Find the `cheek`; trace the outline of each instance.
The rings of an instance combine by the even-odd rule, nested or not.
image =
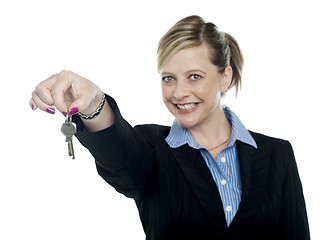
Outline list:
[[[194,94],[204,99],[208,99],[209,100],[215,98],[216,98],[217,92],[218,92],[214,86],[203,86],[205,87],[200,87],[196,88],[194,92],[196,93]]]
[[[162,97],[164,102],[168,101],[170,98],[171,92],[170,94],[170,89],[167,87],[162,85]]]
[[[221,93],[217,88],[213,87],[205,87],[207,88],[198,89],[197,94],[197,96],[203,100],[204,101],[208,103],[206,104],[214,105],[212,104],[217,105],[220,101],[221,97]]]

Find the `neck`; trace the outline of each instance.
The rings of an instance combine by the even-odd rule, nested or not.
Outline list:
[[[227,119],[226,118],[222,108],[220,107],[212,114],[216,114],[205,124],[192,128],[188,129],[189,131],[198,143],[204,147],[208,149],[210,149],[222,143],[223,143],[230,137],[231,133],[231,126]],[[228,145],[228,140],[224,145],[224,147]]]

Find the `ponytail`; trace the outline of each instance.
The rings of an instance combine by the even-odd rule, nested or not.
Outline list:
[[[242,69],[243,69],[244,61],[243,56],[238,43],[232,36],[226,33],[225,34],[226,38],[228,42],[228,45],[230,49],[230,65],[233,71],[232,80],[229,89],[233,87],[235,87],[236,93],[236,97],[241,87]]]

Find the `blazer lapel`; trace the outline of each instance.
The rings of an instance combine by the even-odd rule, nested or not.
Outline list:
[[[261,202],[263,196],[267,181],[270,164],[270,160],[271,148],[269,144],[262,145],[261,143],[257,142],[255,136],[253,136],[256,142],[258,147],[257,149],[247,144],[243,143],[239,141],[236,142],[238,152],[240,167],[242,183],[242,193],[241,202],[238,210],[229,228],[234,228],[234,232],[245,228],[248,223],[252,218],[252,215],[256,214],[258,207]]]
[[[222,233],[227,233],[227,226],[223,210],[223,206],[221,200],[217,187],[205,162],[199,151],[195,149],[191,148],[187,145],[184,145],[178,148],[170,149],[175,156],[175,158],[185,177],[190,184],[191,189],[195,195],[198,199],[201,206],[213,225],[214,229],[215,227],[222,236]]]

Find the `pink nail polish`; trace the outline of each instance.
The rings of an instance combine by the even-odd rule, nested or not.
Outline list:
[[[72,115],[77,113],[78,111],[79,113],[79,110],[76,106],[75,108],[71,108],[69,111],[69,114]]]
[[[66,118],[67,113],[68,112],[62,112],[62,113]]]
[[[30,104],[31,109],[34,110],[34,104]]]
[[[47,108],[46,111],[47,113],[54,114],[55,112],[55,110],[51,108]]]

